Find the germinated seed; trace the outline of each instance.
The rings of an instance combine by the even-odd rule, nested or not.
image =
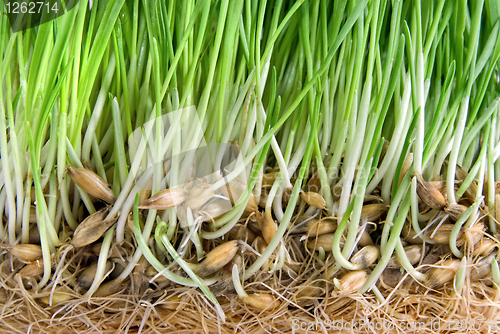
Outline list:
[[[439,190],[437,189],[431,184],[425,180],[423,178],[421,174],[417,174],[417,192],[422,201],[430,207],[439,210],[444,208],[447,204],[446,200]]]
[[[373,245],[373,241],[368,231],[366,230],[364,230],[358,242],[358,245],[362,247],[370,245]]]
[[[79,287],[83,289],[88,290],[91,286],[94,280],[97,271],[97,267],[98,263],[96,262],[87,267],[87,268],[78,276],[76,281]],[[105,273],[109,273],[112,269],[114,264],[110,261],[106,261],[105,269]]]
[[[318,192],[321,187],[321,183],[318,172],[317,170],[309,180],[308,179],[307,186],[307,190],[313,192]]]
[[[485,228],[484,224],[481,222],[477,222],[472,226],[468,228],[464,227],[462,227],[461,232],[463,232],[463,234],[456,244],[461,245],[465,243],[469,246],[471,246],[476,244],[480,242],[480,241],[483,236],[483,232]]]
[[[140,204],[139,207],[141,209],[148,209],[165,210],[171,208],[180,204],[186,199],[187,195],[187,191],[183,189],[177,188],[170,189],[166,189],[158,192],[150,198]]]
[[[326,314],[330,314],[334,313],[339,310],[345,307],[354,301],[353,299],[345,297],[340,297],[342,298],[335,299],[334,302],[329,305],[325,308],[325,312]]]
[[[101,178],[97,174],[90,170],[83,168],[77,168],[70,166],[67,169],[68,174],[73,181],[82,189],[90,195],[105,201],[110,204],[114,203],[116,199],[114,194],[109,185]]]
[[[276,233],[277,229],[277,227],[272,217],[272,215],[270,211],[265,211],[264,216],[264,217],[260,219],[261,225],[261,229],[262,235],[267,244],[271,244],[270,243]],[[257,217],[261,216],[261,214],[257,212]]]
[[[278,171],[272,171],[274,172],[267,173],[263,175],[262,182],[262,188],[267,188],[272,187],[272,186],[274,183],[278,173],[280,172]]]
[[[321,246],[325,251],[332,251],[332,244],[334,236],[334,233],[328,233],[330,234],[325,234],[318,236],[314,239],[310,239],[307,243],[307,247],[312,250],[318,251]]]
[[[339,293],[342,295],[358,292],[365,283],[367,279],[367,275],[366,271],[362,270],[358,270],[356,271],[352,271],[346,274],[340,278],[340,284]]]
[[[446,223],[444,224],[440,225],[437,231],[433,230],[434,229],[429,229],[424,232],[425,240],[427,241],[431,241],[432,243],[443,244],[449,244],[449,240],[451,232],[454,227],[454,225],[453,224]],[[463,234],[460,230],[458,237],[459,237]]]
[[[322,235],[324,234],[331,233],[335,232],[337,227],[337,223],[335,219],[331,217],[327,217],[320,220],[313,219],[308,222],[306,226],[307,230],[306,233],[310,236]]]
[[[160,284],[170,282],[166,277],[162,275],[158,275],[158,271],[152,266],[148,266],[146,269],[146,276],[150,279],[154,278],[155,276],[154,282]]]
[[[4,244],[0,244],[0,248],[7,250],[11,255],[24,262],[29,262],[34,261],[39,258],[42,257],[42,253],[41,246],[37,245],[29,244],[19,244],[13,245],[2,243]]]
[[[364,247],[356,253],[351,257],[351,262],[356,265],[357,265],[359,269],[365,269],[372,265],[378,258],[380,254],[379,247],[371,245],[369,245]]]
[[[127,280],[125,280],[117,278],[108,282],[101,284],[99,288],[94,292],[93,297],[99,298],[100,297],[106,297],[117,293],[124,290],[125,289],[129,286],[130,282],[127,278]]]
[[[451,204],[444,209],[445,212],[449,214],[453,221],[457,221],[461,216],[467,209],[467,207],[463,205],[456,203],[452,204]]]
[[[485,256],[492,252],[498,245],[495,241],[489,238],[485,237],[483,237],[479,243],[475,244],[474,249],[473,255],[476,256],[481,255]]]
[[[107,218],[109,207],[106,207],[93,214],[89,216],[82,222],[78,226],[75,230],[72,238],[71,243],[74,247],[82,247],[90,244],[99,239],[116,221],[118,217]]]
[[[406,157],[404,162],[402,166],[398,182],[398,185],[400,185],[404,177],[407,173],[413,161],[413,153],[409,153]]]
[[[242,240],[246,242],[248,244],[250,244],[255,240],[256,236],[247,226],[239,225],[234,226],[229,232],[229,234],[230,238],[238,240]]]
[[[200,183],[191,189],[185,201],[184,205],[194,211],[199,208],[214,196],[213,190],[206,192],[205,191],[211,187],[211,184],[204,183]]]
[[[492,254],[488,256],[477,260],[471,270],[471,280],[475,281],[483,278],[489,274],[491,273],[491,266],[493,261],[495,261],[495,254]]]
[[[237,203],[246,188],[246,186],[237,179],[233,179],[225,185],[218,189],[224,196],[228,197],[233,205]],[[248,201],[244,210],[248,212],[253,212],[258,210],[257,204],[254,197],[251,192]]]
[[[199,276],[203,278],[208,276],[214,273],[219,270],[232,260],[236,254],[239,248],[239,240],[233,240],[224,243],[216,247],[209,252],[199,266],[194,272]]]
[[[266,293],[253,293],[246,296],[240,298],[247,304],[259,310],[267,310],[271,311],[279,306],[279,301],[270,294]]]
[[[267,246],[266,242],[264,240],[261,236],[257,236],[252,244],[252,247],[260,254],[262,254],[265,250]],[[261,267],[262,270],[267,270],[267,269],[269,266],[269,259],[266,259],[266,260]]]
[[[37,260],[29,263],[22,268],[19,272],[20,276],[23,277],[32,277],[37,276],[43,274],[44,270],[44,267],[43,258],[40,258]],[[55,262],[53,258],[51,256],[51,267],[55,267]]]
[[[421,238],[425,237],[421,235],[417,237],[415,232],[412,227],[410,223],[407,221],[404,226],[401,234],[406,242],[407,242],[411,244],[418,244],[418,245],[423,243],[423,239]]]
[[[432,268],[426,275],[426,285],[430,288],[434,289],[440,287],[453,279],[460,266],[461,261],[456,259],[449,259],[439,264],[439,267]]]
[[[60,303],[65,302],[74,298],[74,296],[69,293],[59,292],[54,292],[52,295],[51,305],[55,305]],[[50,296],[44,296],[46,297],[41,297],[39,300],[43,303],[49,305],[50,301]]]
[[[412,245],[404,247],[404,249],[407,257],[409,261],[412,265],[418,264],[420,260],[422,255],[422,247],[419,245]],[[401,263],[400,263],[398,258],[395,254],[394,256],[392,256],[387,265],[387,268],[397,268],[401,267]]]
[[[375,204],[368,204],[363,206],[362,209],[360,217],[361,222],[362,221],[368,221],[375,222],[379,220],[382,215],[388,211],[389,206],[385,204],[381,203],[377,203]]]
[[[196,218],[201,216],[202,221],[206,222],[210,222],[216,219],[221,216],[225,213],[231,210],[232,206],[230,201],[225,200],[221,199],[217,199],[194,213],[194,215]]]
[[[325,200],[320,194],[313,192],[302,192],[300,195],[301,199],[311,206],[322,209],[324,209],[326,205],[326,201]]]

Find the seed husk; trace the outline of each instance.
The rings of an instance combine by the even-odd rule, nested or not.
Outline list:
[[[331,233],[335,232],[337,227],[337,223],[335,219],[332,217],[325,217],[320,220],[314,219],[310,220],[306,225],[306,230],[305,232],[310,236],[317,236],[329,233]]]
[[[264,240],[261,236],[257,236],[252,244],[252,246],[258,253],[262,254],[265,250],[267,246],[266,242]],[[267,270],[265,269],[269,268],[269,259],[267,259],[263,264],[261,267],[262,270]]]
[[[362,209],[360,217],[361,222],[362,221],[367,221],[376,222],[382,215],[388,211],[389,206],[385,204],[381,203],[378,203],[374,204],[368,204],[363,206]]]
[[[307,243],[307,247],[312,250],[319,251],[320,247],[321,247],[326,251],[332,251],[332,244],[334,236],[334,233],[328,233],[330,234],[325,234],[318,236],[313,240],[309,240]]]
[[[476,256],[481,255],[485,256],[492,252],[495,248],[499,246],[495,241],[489,238],[485,237],[483,237],[479,243],[475,244],[473,255]]]
[[[417,192],[422,201],[426,204],[433,209],[440,210],[444,208],[447,204],[446,200],[439,190],[437,189],[431,184],[425,180],[423,178],[421,174],[417,174]]]
[[[463,169],[460,165],[456,165],[455,173],[456,179],[460,181],[464,181],[468,175],[468,172]]]
[[[263,175],[262,182],[262,188],[267,188],[272,187],[276,179],[277,175],[280,172],[278,171],[273,171]]]
[[[52,302],[51,304],[52,306],[60,303],[65,302],[74,298],[68,291],[67,293],[61,292],[54,292],[52,296]],[[50,301],[50,296],[44,296],[46,297],[41,297],[39,300],[43,303],[47,305],[49,305]]]
[[[267,200],[269,194],[270,188],[261,188],[261,192],[259,201],[258,206],[265,209]],[[287,202],[285,203],[288,203],[288,199]]]
[[[425,240],[430,241],[434,243],[441,244],[449,244],[449,240],[451,232],[454,226],[454,224],[444,223],[446,224],[442,224],[436,232],[433,230],[428,230],[424,232]],[[461,237],[462,233],[460,230],[458,238],[459,237]]]
[[[340,287],[338,292],[342,295],[350,294],[358,291],[365,283],[367,279],[367,275],[366,271],[362,270],[358,270],[356,271],[352,271],[346,274],[340,278]]]
[[[230,239],[231,238],[237,240],[242,240],[249,244],[250,244],[255,240],[256,236],[252,231],[252,230],[245,226],[241,225],[236,225],[236,226],[232,228],[229,232]]]
[[[238,270],[238,275],[242,275],[244,266],[243,261],[244,261],[243,256],[238,252],[233,259],[226,265],[222,269],[217,275],[218,278],[216,283],[210,286],[210,290],[217,295],[226,295],[234,292],[235,290],[233,283],[233,279],[232,270],[235,265],[237,266]]]
[[[484,224],[481,222],[477,222],[472,226],[468,228],[464,227],[460,231],[464,233],[458,241],[458,245],[463,245],[464,243],[468,246],[471,246],[476,244],[480,242],[482,237],[483,237],[483,232],[485,228]]]
[[[309,180],[308,179],[307,186],[307,190],[311,192],[318,192],[321,187],[321,182],[320,180],[318,171],[317,170]]]
[[[325,289],[326,285],[325,281],[321,279],[318,279],[311,282],[307,282],[303,283],[297,287],[298,289],[296,296],[297,302],[302,306],[307,306],[312,305],[315,300],[319,297],[325,293]]]
[[[259,212],[257,215],[261,225],[261,229],[262,235],[266,243],[269,244],[273,238],[276,233],[277,229],[276,225],[272,217],[272,215],[270,211],[266,211],[265,210],[264,217],[259,219],[261,215]]]
[[[417,264],[420,260],[422,255],[422,247],[419,245],[412,245],[404,247],[404,249],[407,257],[410,263],[413,265]],[[387,268],[399,268],[402,266],[401,265],[398,258],[396,255],[392,256],[387,265]]]
[[[0,244],[0,248],[4,249],[10,253],[11,255],[24,262],[29,262],[34,261],[41,257],[42,257],[42,253],[41,246],[37,245],[29,244],[20,244],[12,245],[4,243]]]
[[[79,225],[75,230],[72,238],[71,243],[76,248],[85,246],[91,244],[97,240],[116,222],[117,218],[115,215],[115,217],[107,218],[109,207],[106,207],[89,216],[83,221]]]
[[[418,237],[416,237],[416,233],[409,222],[407,221],[404,226],[401,234],[406,242],[411,243],[409,244],[419,245],[423,243],[422,234]]]
[[[444,181],[429,181],[429,185],[430,183],[435,189],[439,190],[442,195],[446,198],[447,194],[445,193],[447,192],[446,187],[446,182]]]
[[[389,148],[390,144],[390,142],[389,141],[384,139],[379,160],[379,166],[380,166]]]
[[[199,208],[214,196],[213,190],[205,193],[205,191],[213,185],[206,183],[200,183],[194,187],[190,190],[185,201],[184,205],[194,211]]]
[[[356,265],[357,265],[359,269],[365,269],[372,265],[378,258],[380,254],[379,248],[377,246],[369,245],[364,247],[356,253],[351,257],[351,262]]]
[[[301,199],[311,206],[318,208],[323,209],[326,207],[326,202],[324,198],[319,194],[314,192],[302,192],[300,195]]]
[[[195,217],[201,216],[202,221],[206,222],[210,222],[216,219],[221,216],[225,213],[231,210],[232,206],[229,201],[220,199],[216,199],[214,202],[210,203],[206,206],[199,210],[195,213]]]
[[[331,314],[347,306],[354,301],[353,300],[353,299],[345,297],[343,297],[336,299],[332,304],[328,305],[325,309],[325,313],[327,314]]]
[[[240,241],[236,240],[231,240],[220,245],[211,250],[200,264],[198,268],[193,271],[198,275],[203,278],[208,276],[214,273],[222,268],[233,259],[239,249],[239,245]]]
[[[461,261],[456,259],[448,259],[441,263],[439,267],[432,268],[427,274],[425,281],[427,287],[434,289],[442,286],[453,279],[460,266]]]
[[[70,166],[67,168],[67,172],[71,179],[82,189],[90,195],[100,199],[110,204],[115,202],[116,198],[113,192],[108,184],[101,178],[97,174],[90,170],[83,168],[77,168]]]
[[[366,230],[364,230],[358,242],[358,245],[362,247],[370,245],[373,245],[373,241],[368,231]]]
[[[489,274],[491,273],[491,267],[492,263],[495,259],[495,254],[492,254],[488,256],[483,258],[478,259],[474,265],[471,270],[471,280],[476,281],[483,278]]]
[[[283,191],[282,200],[283,198],[283,203],[287,205],[291,196],[293,188],[289,187],[291,188],[287,188]],[[294,203],[297,204],[297,201]],[[259,205],[260,207],[260,202]]]
[[[444,209],[445,212],[448,213],[453,221],[457,221],[461,216],[467,209],[467,207],[463,205],[456,203],[452,203],[454,204],[451,204]]]
[[[337,228],[337,220],[333,217],[327,217],[320,219],[313,218],[312,220],[309,216],[303,216],[307,218],[305,219],[310,219],[308,222],[297,227],[293,227],[290,234],[306,234],[310,237],[315,237],[319,235],[336,232],[335,231]]]
[[[93,297],[99,298],[100,297],[106,297],[117,293],[125,289],[129,286],[130,282],[128,279],[125,280],[117,278],[112,280],[105,283],[101,284],[99,288],[94,292]]]
[[[395,288],[405,276],[405,272],[403,271],[399,268],[395,269],[396,268],[385,268],[379,280],[382,287],[387,288],[385,289],[391,288]]]
[[[400,175],[399,176],[398,185],[400,185],[404,177],[409,170],[410,167],[413,161],[413,153],[409,153],[406,157],[401,169]]]
[[[236,179],[233,179],[224,186],[219,189],[222,194],[230,199],[231,202],[234,206],[238,202],[246,187],[243,183]],[[254,212],[258,210],[258,207],[254,196],[251,192],[248,201],[245,208],[245,211],[250,212]]]
[[[139,207],[141,209],[148,209],[165,210],[171,208],[180,204],[186,200],[187,196],[187,191],[183,189],[179,188],[174,188],[170,189],[166,189],[158,192],[150,198],[140,204]]]
[[[98,263],[96,262],[95,262],[85,269],[77,278],[76,282],[80,288],[87,290],[90,288],[94,280],[95,275],[97,271],[97,267]],[[106,261],[105,269],[105,273],[109,273],[112,269],[114,264],[110,261]]]
[[[37,260],[29,263],[22,268],[19,272],[20,276],[24,278],[25,277],[32,277],[37,276],[43,274],[44,270],[44,265],[43,260],[44,259],[40,258]],[[55,267],[55,262],[53,258],[51,256],[51,267]]]
[[[279,301],[275,297],[270,294],[266,293],[253,293],[246,296],[240,298],[247,304],[259,310],[267,310],[271,311],[279,306]]]

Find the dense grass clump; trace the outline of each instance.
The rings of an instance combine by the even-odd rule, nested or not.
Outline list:
[[[379,325],[401,332],[463,331],[464,323],[471,332],[497,331],[500,309],[499,229],[500,215],[500,102],[499,73],[500,41],[500,6],[496,1],[264,0],[141,1],[137,0],[79,1],[71,10],[51,21],[17,33],[12,30],[6,0],[0,3],[0,279],[1,331],[54,333],[69,329],[78,332],[241,332],[252,333],[303,330],[327,332],[354,321],[358,332],[377,330]]]

